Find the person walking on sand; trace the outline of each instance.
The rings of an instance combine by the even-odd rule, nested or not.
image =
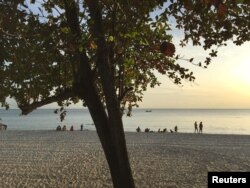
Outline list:
[[[204,123],[200,122],[199,127],[199,133],[202,133],[203,129],[203,124]]]
[[[198,126],[197,121],[195,121],[194,125],[195,131],[195,133],[198,133]]]
[[[139,126],[138,127],[136,130],[137,132],[141,132],[141,130]]]

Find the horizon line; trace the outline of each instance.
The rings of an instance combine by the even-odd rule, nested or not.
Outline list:
[[[147,110],[178,110],[250,110],[250,106],[249,108],[243,108],[239,107],[235,108],[236,107],[224,108],[215,108],[207,107],[198,108],[200,107],[189,108],[185,108],[181,107],[173,108],[169,107],[171,108],[165,107],[167,108],[161,107],[137,107],[132,109],[133,110],[138,109]],[[56,108],[51,107],[47,108],[42,107],[35,110],[33,111],[40,110],[53,110],[61,108],[59,107],[54,107]],[[68,107],[70,108],[65,108],[65,110],[77,110],[86,109],[86,110],[89,108],[85,107],[79,108],[80,107],[74,108]],[[18,108],[10,108],[8,110],[21,110]],[[5,108],[0,107],[0,110],[6,110]]]

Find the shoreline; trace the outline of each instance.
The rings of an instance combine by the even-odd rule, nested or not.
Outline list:
[[[168,109],[163,109],[159,110],[155,109],[150,113],[146,113],[145,110],[140,109],[136,109],[133,113],[132,117],[123,116],[123,120],[124,130],[127,131],[135,132],[138,126],[144,131],[147,127],[154,131],[162,130],[166,128],[169,131],[177,125],[179,133],[180,132],[194,133],[194,121],[198,122],[202,121],[204,125],[204,132],[211,134],[235,134],[250,135],[250,129],[249,125],[250,119],[250,110],[219,110],[209,109],[200,110],[178,109],[174,110]],[[45,109],[39,110],[39,109],[26,116],[19,116],[18,112],[14,110],[5,111],[1,111],[0,117],[3,118],[1,122],[8,125],[8,130],[55,130],[58,125],[66,125],[68,128],[74,124],[75,129],[79,131],[81,123],[84,125],[84,129],[95,130],[95,126],[93,125],[93,121],[88,111],[77,109],[69,109],[65,120],[61,122],[58,114],[54,114],[52,110]]]
[[[43,131],[20,131],[9,130],[0,132],[0,175],[0,187],[59,187],[65,188],[72,187],[93,187],[97,188],[108,187],[112,187],[112,183],[107,164],[99,139],[95,131],[55,131],[51,130]],[[199,134],[189,133],[147,133],[125,132],[128,150],[133,175],[135,182],[137,188],[159,188],[172,187],[188,188],[192,187],[203,188],[207,187],[207,171],[250,171],[250,135],[244,135]]]
[[[172,134],[174,135],[178,134],[181,135],[206,135],[223,136],[250,136],[250,134],[242,134],[220,133],[204,133],[180,132],[175,133],[167,132],[156,132],[158,131],[150,132],[144,132],[144,131],[137,133],[139,132],[133,131],[124,131],[125,135],[128,134],[151,134],[168,135]],[[39,130],[35,130],[37,129],[31,130],[18,130],[10,129],[11,130],[6,129],[8,130],[0,131],[0,135],[1,133],[6,131],[11,132],[59,132],[61,131],[58,131],[51,129],[43,130],[45,129]],[[96,130],[92,130],[92,129],[90,130],[84,130],[82,131],[78,130],[71,131],[69,130],[63,131],[60,132],[91,132],[95,132],[96,134]]]

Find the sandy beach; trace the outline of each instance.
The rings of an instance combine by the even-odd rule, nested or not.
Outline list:
[[[71,187],[80,188],[93,188],[112,187],[111,179],[108,168],[98,137],[94,131],[68,131],[64,132],[48,131],[0,131],[0,188],[47,187],[67,188]],[[179,133],[175,134],[167,133],[126,133],[128,150],[136,187],[141,188],[173,188],[177,187],[184,188],[196,187],[198,188],[207,187],[207,171],[250,171],[250,136],[242,135],[227,135],[191,134]]]

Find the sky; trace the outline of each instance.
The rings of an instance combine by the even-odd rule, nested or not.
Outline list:
[[[162,84],[153,88],[149,88],[144,94],[143,102],[139,103],[139,107],[151,109],[156,108],[187,108],[218,109],[250,109],[250,41],[240,46],[236,46],[229,42],[227,46],[219,49],[218,57],[213,59],[211,64],[206,69],[193,65],[188,62],[182,61],[183,65],[193,71],[196,78],[195,82],[183,81],[182,86],[181,87],[176,85],[166,76],[157,74],[158,79]],[[178,47],[178,36],[173,41],[176,45],[176,53],[184,55],[188,58],[194,57],[197,61],[205,58],[207,54],[203,49],[190,46],[184,48]],[[78,108],[82,106],[79,103],[78,105],[72,106],[72,108]],[[54,108],[54,105],[52,105],[48,106]]]
[[[167,77],[162,75],[158,75],[158,78],[162,84],[158,87],[154,88],[150,88],[145,92],[143,102],[139,104],[141,108],[200,108],[223,109],[233,109],[237,108],[250,109],[250,42],[247,42],[240,46],[233,45],[232,41],[228,41],[227,46],[219,48],[218,58],[212,58],[212,63],[205,69],[193,65],[188,62],[180,62],[183,66],[188,68],[193,71],[196,78],[194,83],[183,81],[183,86],[181,87],[174,84]],[[201,47],[197,47],[189,46],[182,48],[178,45],[182,35],[180,31],[174,29],[169,32],[173,35],[173,42],[176,48],[176,53],[188,59],[193,58],[198,62],[203,62],[209,52],[204,51]],[[173,29],[174,28],[175,22],[170,17],[170,23]],[[153,17],[162,11],[159,10],[152,13],[152,17]]]
[[[228,46],[219,49],[218,57],[212,60],[212,64],[209,65],[207,69],[204,69],[184,61],[180,62],[186,67],[193,71],[196,78],[195,82],[191,82],[183,81],[182,86],[181,87],[176,85],[166,76],[157,74],[158,79],[162,84],[153,88],[149,88],[144,94],[143,102],[139,103],[139,108],[187,108],[232,109],[238,108],[242,109],[250,109],[250,41],[240,46],[236,46],[230,43]],[[189,47],[181,48],[177,46],[179,40],[173,40],[177,48],[176,53],[184,55],[188,58],[193,57],[198,60],[206,57],[206,53],[201,49],[193,47]],[[56,104],[50,104],[42,108],[56,108]],[[82,108],[81,104],[76,104],[70,108]],[[15,107],[15,102],[11,101],[11,108]]]
[[[241,46],[236,46],[229,42],[227,46],[219,49],[218,57],[212,60],[212,64],[208,66],[208,69],[204,69],[193,65],[187,62],[183,62],[183,65],[189,68],[193,71],[196,78],[195,83],[185,82],[184,80],[183,87],[177,86],[164,76],[160,75],[158,77],[162,83],[160,87],[149,89],[144,96],[144,100],[139,106],[143,108],[214,108],[218,109],[243,108],[250,108],[250,41]],[[193,47],[189,47],[185,48],[177,48],[177,53],[183,54],[187,57],[202,58],[206,57],[204,51],[204,50]]]
[[[228,109],[241,108],[246,109],[250,109],[250,42],[247,42],[240,46],[233,45],[232,41],[228,41],[227,46],[219,48],[218,58],[212,58],[212,64],[208,65],[208,69],[204,69],[193,65],[188,62],[180,62],[183,66],[188,68],[193,71],[196,78],[195,82],[193,83],[183,81],[183,86],[181,87],[174,84],[166,76],[158,75],[158,79],[162,83],[160,87],[150,88],[144,94],[144,98],[142,103],[140,103],[140,107],[145,108],[195,108]],[[178,45],[182,35],[180,31],[174,29],[169,33],[173,35],[173,42],[176,48],[176,53],[188,59],[193,58],[198,62],[203,62],[209,52],[205,52],[201,47],[197,47],[189,46],[182,48]],[[159,10],[152,13],[152,17],[158,14],[162,10]],[[172,24],[172,29],[175,23],[170,17],[170,24]]]

